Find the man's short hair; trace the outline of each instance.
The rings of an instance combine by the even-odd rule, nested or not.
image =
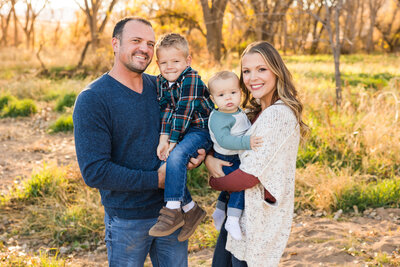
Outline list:
[[[122,35],[125,24],[130,21],[136,21],[152,27],[152,24],[147,20],[143,18],[139,17],[127,17],[117,22],[117,23],[114,28],[112,36],[114,39],[114,37],[120,40],[122,39]]]
[[[188,42],[185,37],[177,33],[169,33],[160,37],[160,38],[156,44],[156,47],[155,45],[157,55],[159,55],[157,51],[163,48],[167,48],[172,47],[177,49],[183,52],[185,56],[185,57],[189,56],[189,46]]]
[[[213,83],[218,80],[226,80],[232,78],[232,79],[236,79],[239,84],[239,78],[234,72],[228,71],[222,71],[215,73],[208,81],[208,87],[211,93],[213,87]]]

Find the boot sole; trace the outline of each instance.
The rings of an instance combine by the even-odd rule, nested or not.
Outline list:
[[[181,223],[178,224],[172,228],[167,231],[159,231],[151,229],[149,231],[149,235],[151,236],[158,237],[162,237],[167,236],[171,234],[184,225],[184,221],[182,219]]]
[[[198,226],[201,222],[206,216],[206,212],[204,210],[201,215],[192,228],[192,229],[188,234],[184,236],[178,235],[178,241],[182,242],[187,240],[195,231]]]

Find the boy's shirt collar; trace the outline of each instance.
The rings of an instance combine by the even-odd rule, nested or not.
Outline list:
[[[176,81],[172,82],[172,84],[176,84],[176,83],[180,84],[182,82],[183,78],[186,74],[186,73],[191,72],[193,71],[191,67],[189,65],[180,75]],[[168,89],[170,87],[169,85],[169,81],[167,80],[160,74],[159,77],[161,84],[166,84]]]

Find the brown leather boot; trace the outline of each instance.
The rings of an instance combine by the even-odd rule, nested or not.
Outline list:
[[[178,236],[178,241],[182,242],[186,240],[193,234],[197,227],[199,225],[206,215],[206,212],[200,207],[196,203],[194,207],[189,211],[185,213],[184,214],[184,225],[179,235]]]
[[[149,230],[149,235],[158,237],[167,236],[171,234],[184,225],[184,216],[182,212],[181,208],[177,209],[171,209],[164,207],[160,210],[160,215],[159,215],[157,223]]]

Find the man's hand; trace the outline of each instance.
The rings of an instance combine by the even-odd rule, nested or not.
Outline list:
[[[206,154],[206,151],[204,149],[200,149],[197,151],[198,155],[196,158],[190,158],[190,160],[187,166],[187,169],[190,170],[196,168],[202,163],[205,158]]]
[[[205,160],[205,164],[209,172],[210,176],[217,178],[220,177],[225,176],[225,175],[222,168],[224,166],[230,166],[233,164],[229,162],[221,160],[216,158],[211,155],[207,155],[206,159]]]
[[[250,139],[250,146],[253,151],[257,151],[257,148],[262,146],[263,141],[262,138],[263,137],[257,136],[251,136]]]
[[[158,170],[158,187],[164,189],[165,187],[165,182],[166,168],[166,164],[163,164]]]

